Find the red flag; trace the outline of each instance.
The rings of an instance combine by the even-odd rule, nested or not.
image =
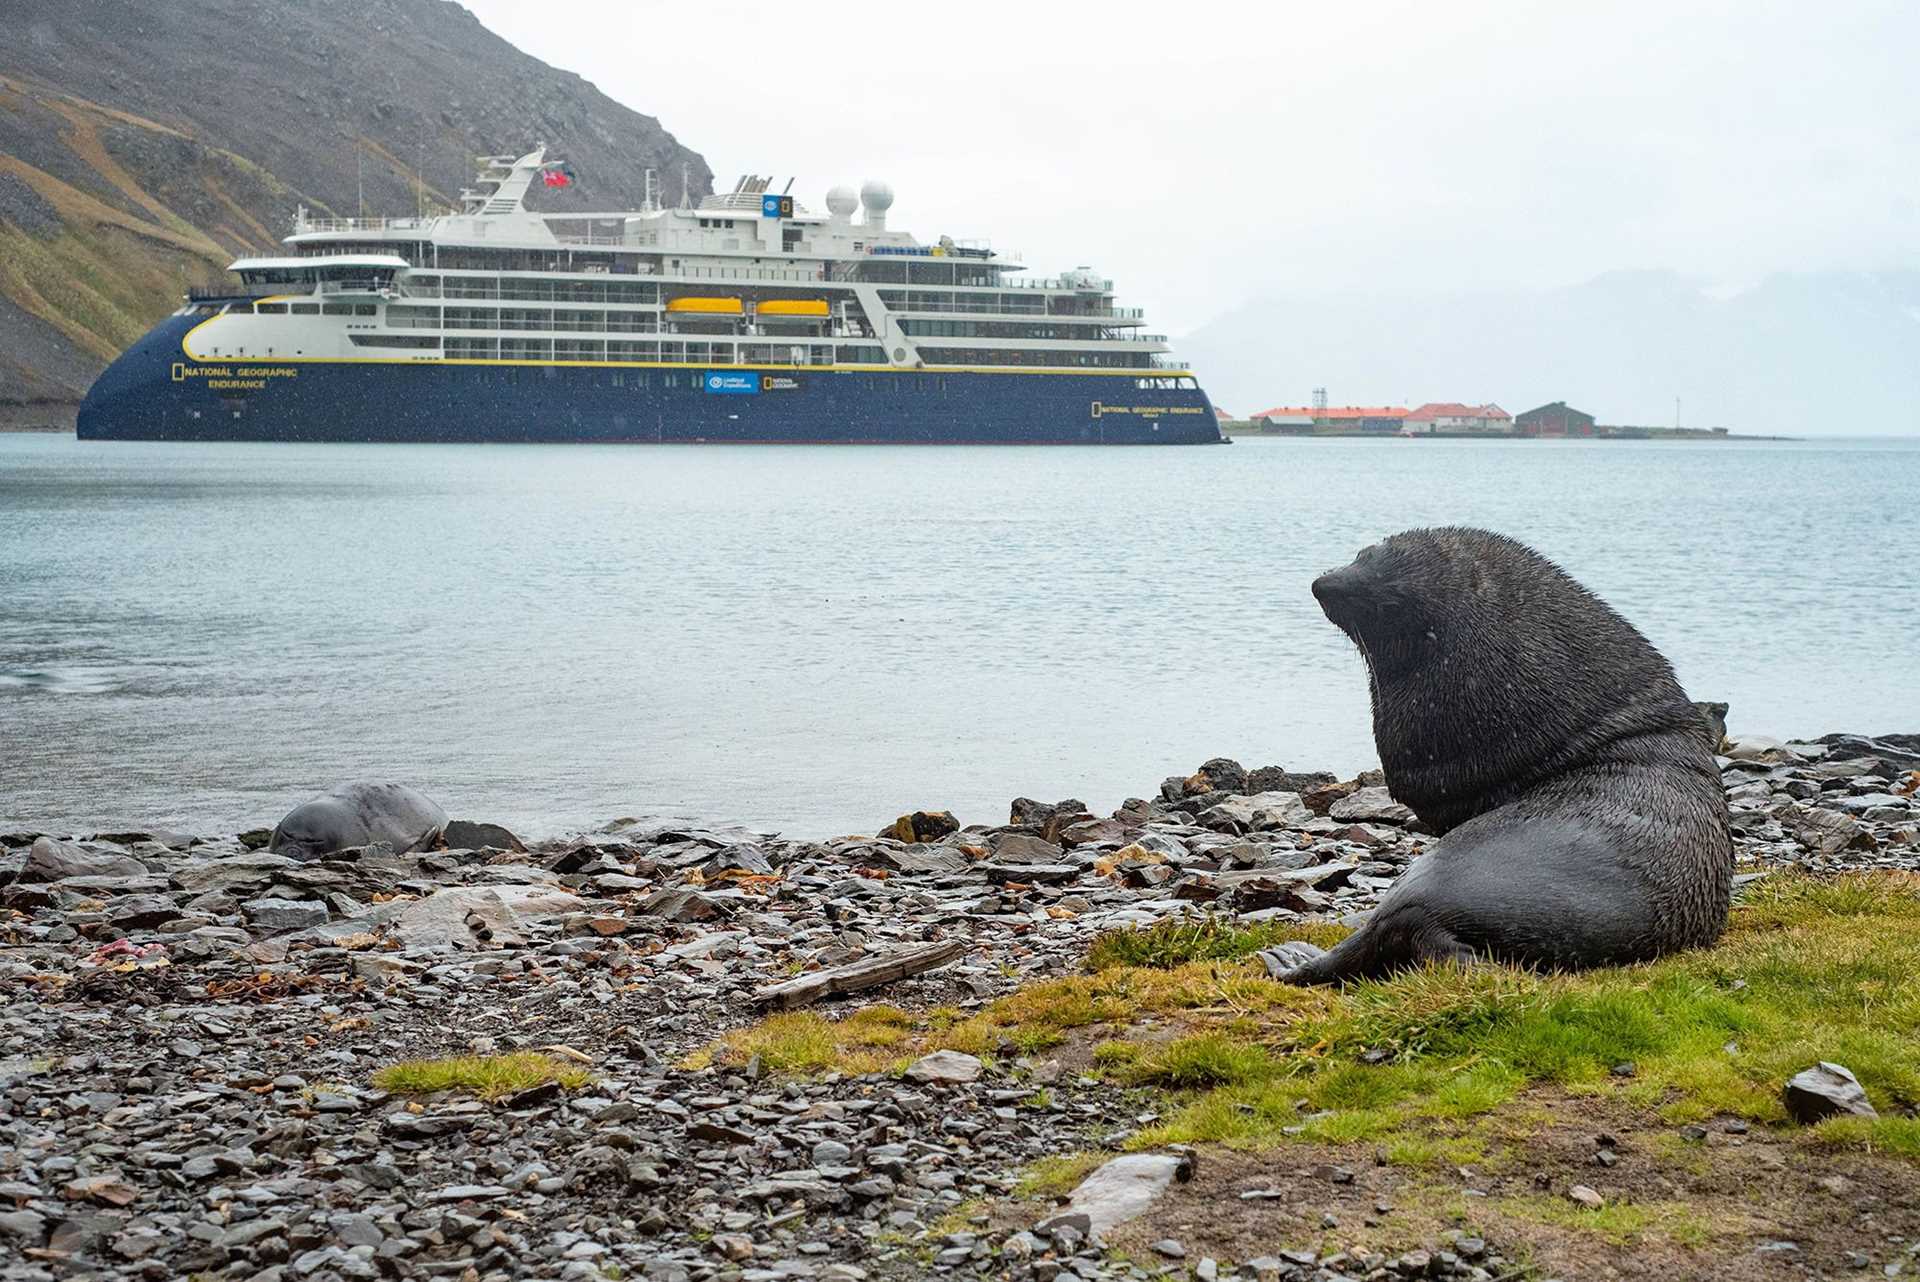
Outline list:
[[[543,176],[545,185],[551,188],[562,188],[570,185],[571,179],[562,172],[549,170],[545,172]]]

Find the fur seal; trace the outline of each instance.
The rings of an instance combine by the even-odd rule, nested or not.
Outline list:
[[[1327,616],[1356,643],[1368,666],[1376,741],[1389,790],[1441,839],[1391,887],[1363,928],[1324,954],[1304,960],[1298,949],[1268,962],[1286,982],[1309,984],[1373,977],[1433,960],[1486,958],[1552,970],[1623,964],[1713,942],[1723,930],[1729,909],[1732,853],[1724,791],[1695,707],[1681,690],[1668,663],[1636,629],[1547,559],[1507,536],[1466,527],[1406,530],[1362,551],[1352,564],[1319,577],[1311,587]]]
[[[400,784],[359,782],[340,786],[295,807],[277,825],[268,844],[269,851],[305,860],[317,859],[336,851],[384,841],[400,852],[421,844],[439,833],[449,821],[444,809],[416,790]]]

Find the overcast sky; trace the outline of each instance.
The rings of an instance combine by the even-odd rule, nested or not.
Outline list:
[[[1044,272],[1088,263],[1117,278],[1125,302],[1145,305],[1155,326],[1179,334],[1265,289],[1366,291],[1562,285],[1623,268],[1673,268],[1731,288],[1778,269],[1914,267],[1920,260],[1920,2],[1651,0],[1371,3],[1001,3],[889,6],[753,4],[724,0],[464,0],[492,30],[661,122],[708,159],[723,185],[743,170],[797,177],[794,193],[816,208],[831,183],[882,176],[897,189],[894,223],[921,236],[985,237]]]

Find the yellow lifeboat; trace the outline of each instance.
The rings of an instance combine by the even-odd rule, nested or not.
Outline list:
[[[681,297],[667,302],[665,310],[669,313],[724,316],[738,316],[744,312],[741,299],[725,297]]]
[[[829,305],[825,300],[813,299],[776,299],[759,302],[756,309],[758,315],[766,317],[823,318],[829,317]]]

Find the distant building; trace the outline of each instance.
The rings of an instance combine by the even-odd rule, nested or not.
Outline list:
[[[1496,404],[1470,405],[1459,403],[1428,403],[1405,415],[1403,431],[1408,435],[1439,433],[1512,433],[1514,418]]]
[[[1320,426],[1366,431],[1399,432],[1408,412],[1405,407],[1382,406],[1378,407],[1280,406],[1263,411],[1253,417],[1268,419],[1276,427]]]
[[[1564,402],[1554,402],[1524,412],[1514,418],[1514,429],[1517,435],[1530,437],[1592,437],[1596,435],[1594,416],[1570,407]]]

